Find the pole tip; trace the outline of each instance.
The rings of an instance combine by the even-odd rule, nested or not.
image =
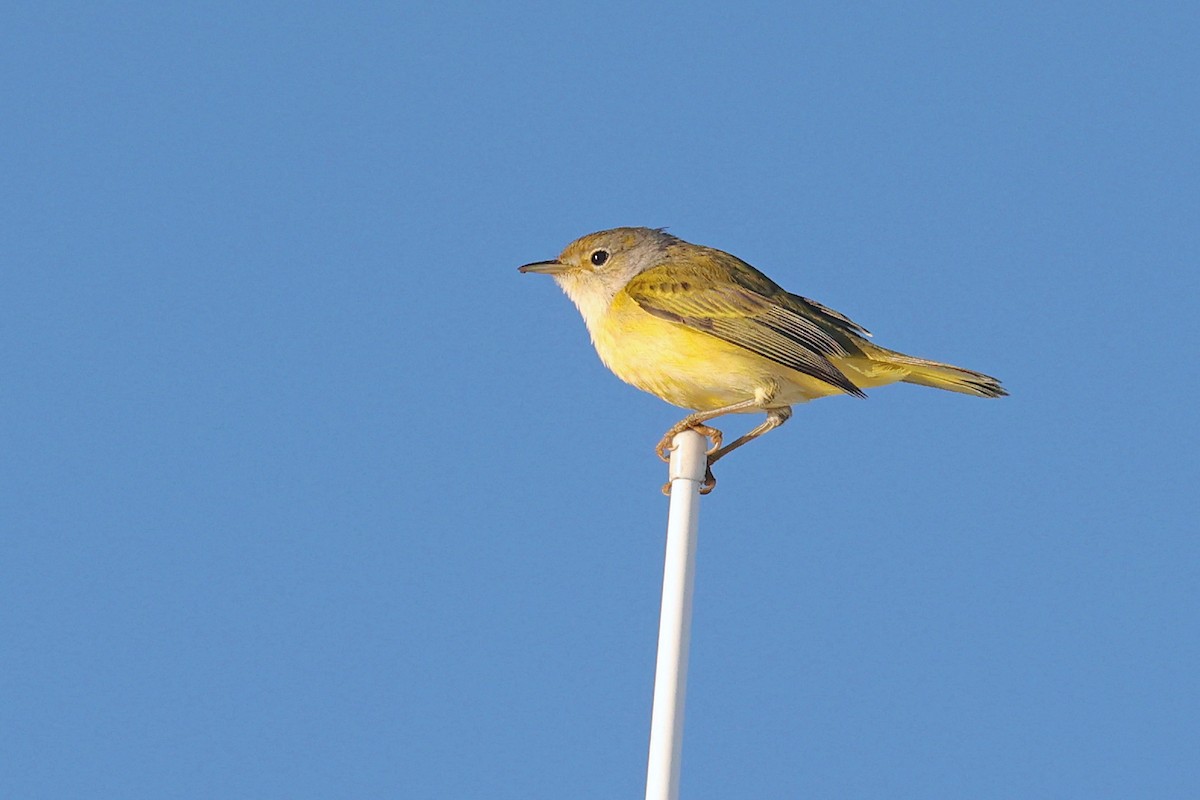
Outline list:
[[[704,481],[707,465],[707,438],[693,430],[689,429],[676,434],[673,441],[669,464],[669,480],[673,482],[679,479],[694,481],[698,484]]]

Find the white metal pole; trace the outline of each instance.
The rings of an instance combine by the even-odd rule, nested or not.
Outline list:
[[[706,438],[691,429],[676,435],[670,460],[669,473],[671,487],[656,669],[655,675],[646,790],[646,800],[677,800],[678,796],[691,620],[700,487],[707,471]]]

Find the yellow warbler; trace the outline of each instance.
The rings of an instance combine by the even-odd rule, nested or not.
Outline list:
[[[703,494],[715,485],[710,466],[731,451],[784,423],[791,415],[791,405],[838,393],[864,397],[863,389],[901,381],[985,397],[1007,395],[997,379],[978,372],[885,349],[868,340],[869,332],[843,315],[812,300],[787,292],[751,265],[724,251],[688,243],[659,229],[624,227],[589,234],[569,244],[556,259],[526,264],[519,271],[551,275],[581,312],[595,347],[604,364],[621,379],[674,405],[694,411],[666,433],[655,449],[665,460],[675,434],[692,427],[712,440]],[[719,431],[704,424],[723,414],[765,412],[766,421],[726,446]]]

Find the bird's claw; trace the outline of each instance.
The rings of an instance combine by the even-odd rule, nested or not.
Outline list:
[[[706,450],[706,454],[711,456],[719,450],[723,443],[723,435],[720,430],[701,424],[697,424],[686,427],[669,429],[654,449],[662,461],[670,463],[670,453],[674,448],[674,438],[678,433],[689,429],[701,434],[711,441],[711,447]]]
[[[709,438],[711,442],[711,447],[706,450],[706,455],[711,456],[721,449],[723,442],[723,435],[720,430],[707,426],[700,426],[694,429]]]

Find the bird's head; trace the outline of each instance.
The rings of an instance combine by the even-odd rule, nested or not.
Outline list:
[[[522,265],[519,272],[551,275],[580,311],[589,325],[603,313],[617,293],[635,276],[662,263],[668,247],[680,240],[660,229],[633,227],[623,227],[588,234],[570,243],[556,259]]]

